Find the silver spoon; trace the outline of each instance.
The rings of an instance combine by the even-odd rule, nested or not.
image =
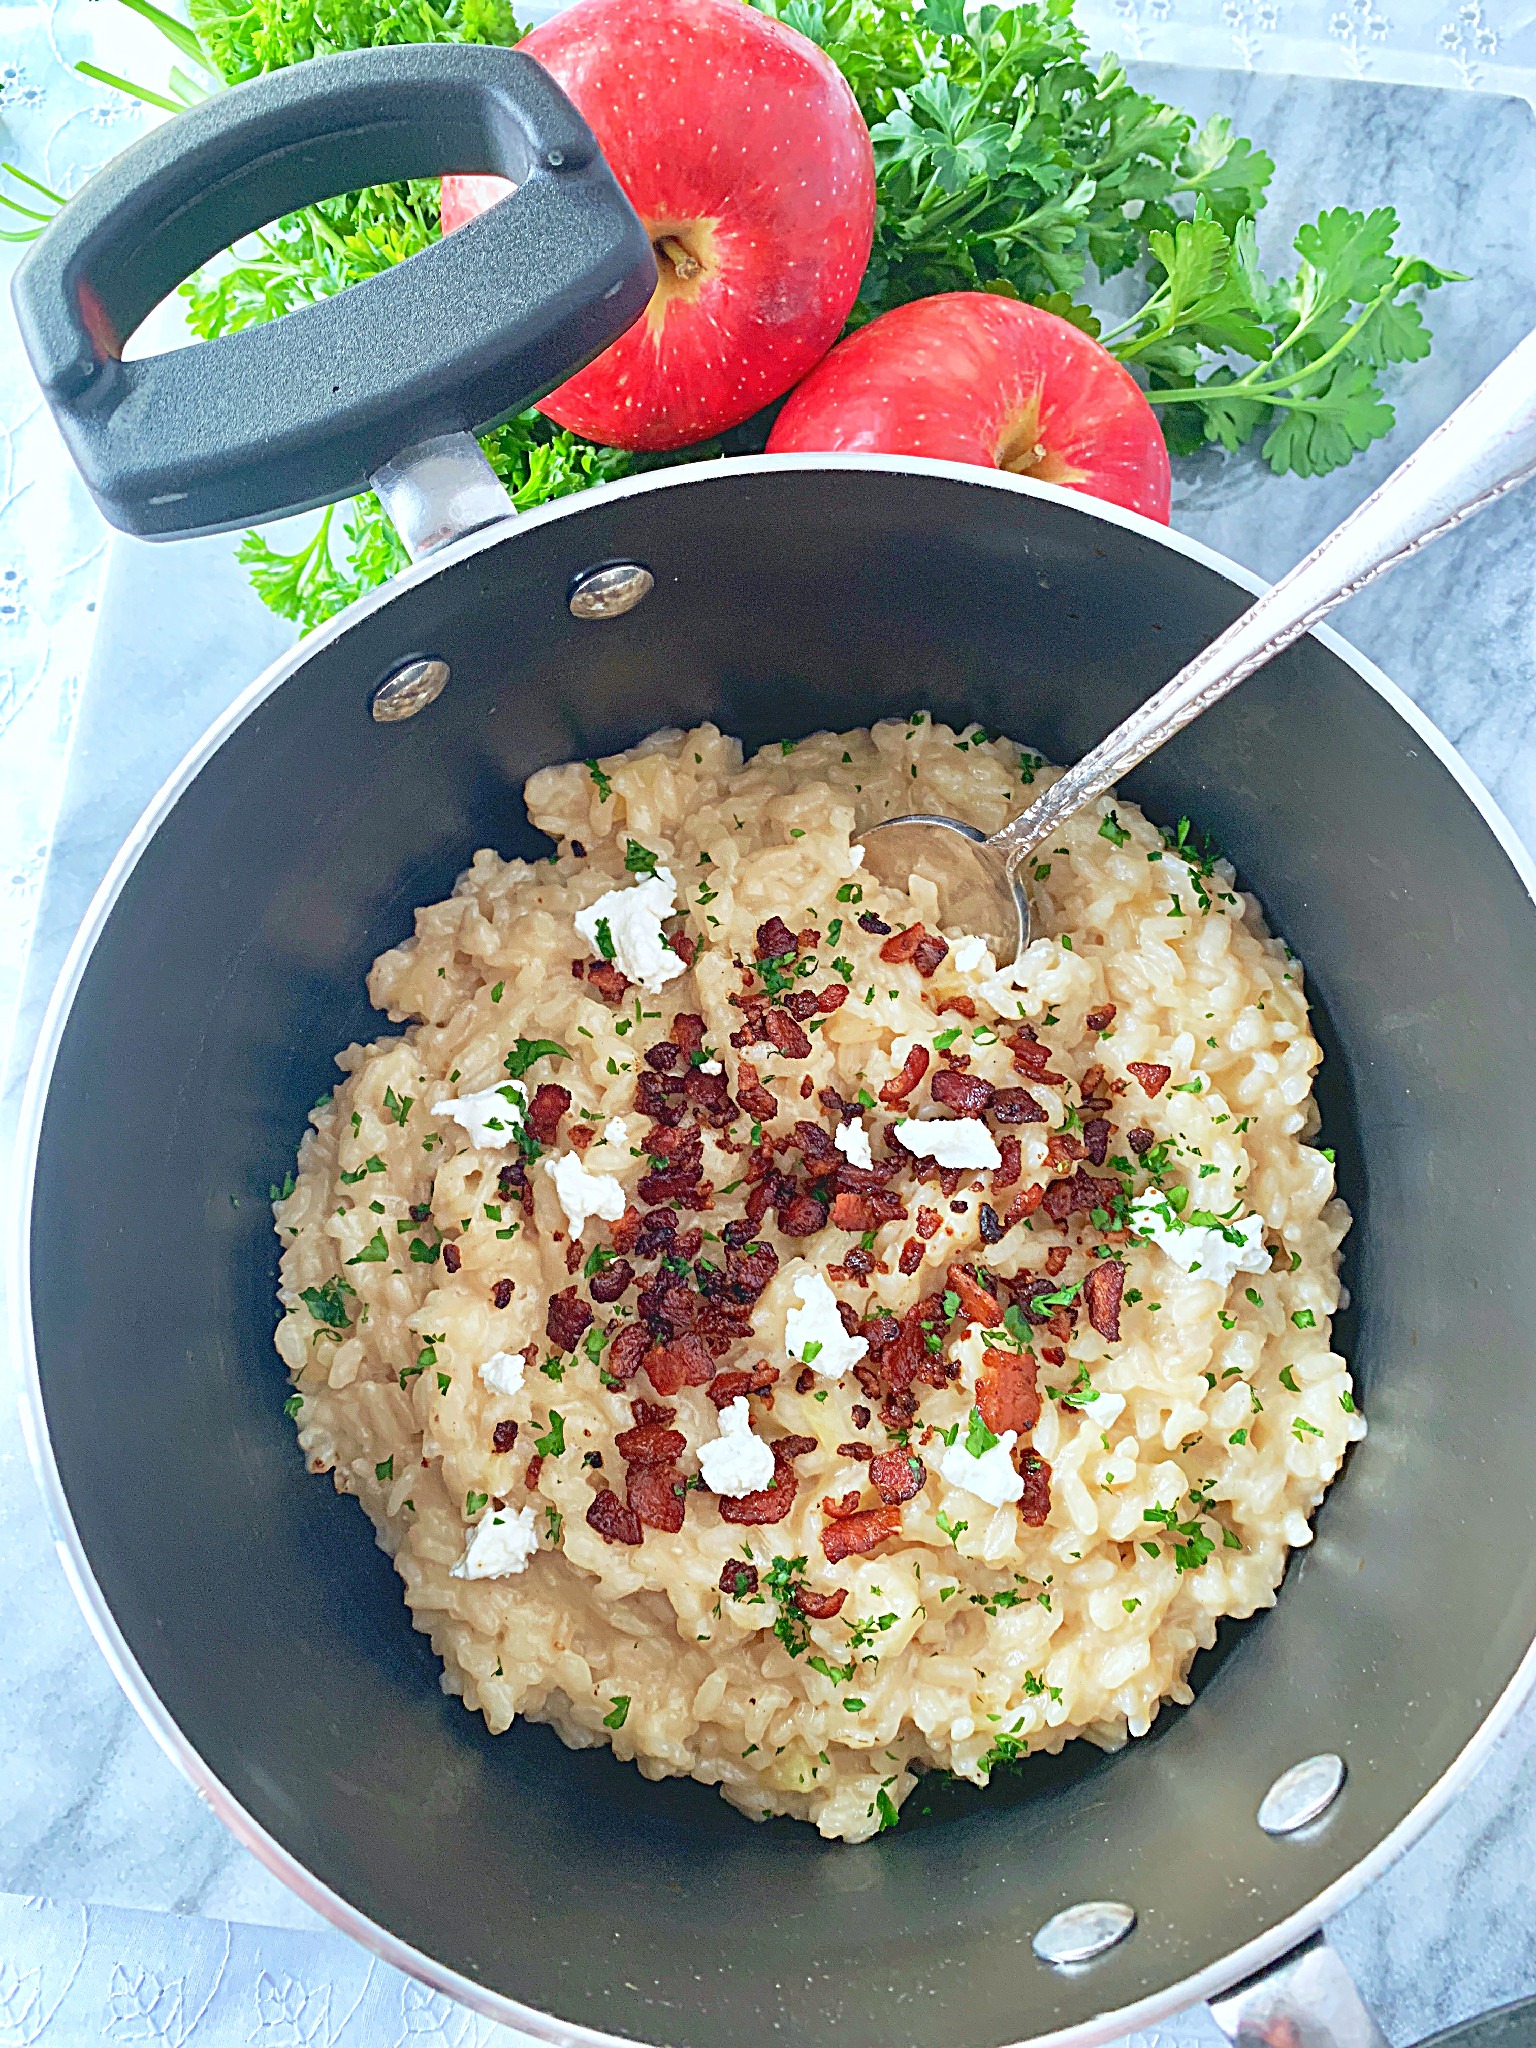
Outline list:
[[[859,834],[869,873],[902,889],[914,873],[926,877],[939,889],[941,924],[988,940],[1001,966],[1013,961],[1030,941],[1030,910],[1021,875],[1025,862],[1075,814],[1367,583],[1536,473],[1536,338],[1533,331],[1381,485],[1301,562],[1017,818],[991,837],[956,819],[918,814],[878,821]]]

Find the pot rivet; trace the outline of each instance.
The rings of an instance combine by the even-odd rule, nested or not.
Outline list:
[[[1130,1935],[1137,1922],[1136,1909],[1119,1901],[1087,1901],[1061,1911],[1044,1924],[1033,1937],[1032,1947],[1039,1960],[1058,1966],[1083,1964],[1101,1955]]]
[[[631,610],[647,596],[655,585],[652,573],[640,563],[621,563],[587,571],[575,578],[571,586],[568,601],[571,614],[579,619],[600,620],[621,616]]]
[[[382,723],[399,722],[413,717],[437,699],[450,679],[450,666],[439,658],[418,658],[404,664],[379,685],[373,696],[371,708],[374,720]]]
[[[1333,1753],[1322,1753],[1298,1762],[1279,1776],[1267,1792],[1256,1813],[1259,1826],[1268,1834],[1276,1836],[1292,1834],[1320,1818],[1335,1801],[1345,1781],[1346,1765],[1341,1757]]]

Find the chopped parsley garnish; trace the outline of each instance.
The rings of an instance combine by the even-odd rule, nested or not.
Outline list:
[[[630,838],[626,842],[624,866],[627,872],[649,877],[656,875],[660,862],[659,855],[637,842]]]
[[[603,1726],[615,1730],[624,1727],[631,1702],[630,1696],[616,1695],[613,1699],[611,1711],[603,1717]]]
[[[492,1004],[497,1004],[501,1001],[505,986],[504,980],[497,982],[490,991]]]
[[[601,768],[596,759],[589,759],[584,762],[591,779],[598,791],[601,804],[606,802],[610,799],[612,788],[611,779]]]
[[[348,1266],[363,1263],[387,1262],[390,1253],[381,1227],[376,1229],[368,1243],[355,1255],[345,1262]]]
[[[283,1403],[283,1411],[286,1416],[292,1419],[297,1417],[302,1407],[304,1398],[302,1394],[296,1392],[289,1395]]]
[[[311,1287],[301,1291],[300,1298],[316,1321],[329,1330],[340,1332],[351,1328],[351,1322],[342,1296],[355,1296],[355,1290],[341,1276],[337,1275],[327,1280],[321,1287]]]
[[[537,1060],[544,1057],[570,1059],[571,1055],[564,1047],[548,1039],[531,1040],[519,1037],[504,1059],[504,1067],[513,1080],[519,1080]]]
[[[286,1172],[281,1186],[275,1183],[269,1184],[269,1198],[274,1202],[288,1199],[294,1191],[296,1183],[292,1169]]]
[[[535,1450],[540,1456],[549,1457],[561,1455],[565,1449],[564,1430],[564,1419],[558,1411],[550,1410],[547,1433],[535,1440]]]
[[[964,1448],[971,1457],[978,1459],[997,1445],[1000,1440],[990,1429],[985,1422],[978,1407],[972,1406],[965,1431]]]
[[[377,1481],[381,1482],[392,1480],[394,1476],[393,1461],[393,1453],[390,1456],[375,1465],[375,1476]]]
[[[946,1535],[957,1550],[960,1535],[966,1531],[969,1525],[967,1520],[953,1521],[944,1510],[939,1510],[936,1515],[936,1522],[942,1533]]]
[[[471,1519],[485,1508],[488,1503],[488,1494],[479,1491],[471,1490],[466,1494],[465,1509],[465,1520]]]
[[[790,1560],[776,1555],[763,1581],[764,1588],[774,1602],[778,1611],[772,1632],[792,1658],[802,1654],[809,1644],[808,1624],[795,1601],[795,1595],[804,1578],[807,1560],[802,1556]]]
[[[386,1086],[384,1097],[384,1107],[390,1114],[392,1119],[399,1127],[403,1128],[415,1098],[410,1096],[396,1097],[391,1087]]]
[[[599,952],[604,960],[611,961],[616,958],[616,949],[612,938],[609,920],[605,918],[598,918],[595,928]]]
[[[1117,813],[1110,809],[1098,828],[1098,836],[1108,841],[1117,848],[1124,846],[1131,836],[1128,831],[1119,824]]]
[[[1176,1570],[1179,1574],[1197,1569],[1214,1553],[1215,1542],[1205,1535],[1198,1520],[1181,1521],[1176,1508],[1153,1507],[1144,1511],[1143,1521],[1162,1524],[1173,1536],[1184,1539],[1173,1546]]]
[[[1297,1329],[1311,1329],[1315,1327],[1316,1319],[1313,1311],[1309,1309],[1304,1309],[1293,1312],[1291,1319]]]

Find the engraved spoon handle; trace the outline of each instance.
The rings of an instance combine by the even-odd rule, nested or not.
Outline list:
[[[1012,870],[1077,812],[1365,585],[1536,473],[1536,338],[1533,331],[1375,491],[1292,570],[990,842]]]

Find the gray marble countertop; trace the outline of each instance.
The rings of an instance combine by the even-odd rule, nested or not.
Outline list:
[[[1273,479],[1256,460],[1214,458],[1181,467],[1173,523],[1266,575],[1284,570],[1426,433],[1526,330],[1536,306],[1536,120],[1525,101],[1366,83],[1147,68],[1157,90],[1199,110],[1221,107],[1284,164],[1265,222],[1271,262],[1322,195],[1399,204],[1408,244],[1475,273],[1476,283],[1440,292],[1430,308],[1436,353],[1409,381],[1395,435],[1345,472],[1320,483]],[[0,1892],[306,1929],[321,1924],[224,1832],[154,1745],[115,1686],[68,1594],[20,1443],[0,1435],[0,1641],[0,1752],[6,1759],[0,1808]],[[66,793],[45,889],[4,1106],[14,1120],[19,1068],[65,948],[101,873],[155,786],[215,714],[288,643],[290,633],[253,600],[227,540],[156,549],[113,541],[96,652],[83,697]],[[1469,1793],[1330,1929],[1396,2044],[1410,2042],[1455,2019],[1536,1989],[1536,1705],[1506,1732]],[[1536,558],[1529,496],[1510,501],[1353,602],[1337,623],[1429,712],[1484,777],[1528,844],[1536,843]],[[1194,2020],[1164,2039],[1208,2039]]]

